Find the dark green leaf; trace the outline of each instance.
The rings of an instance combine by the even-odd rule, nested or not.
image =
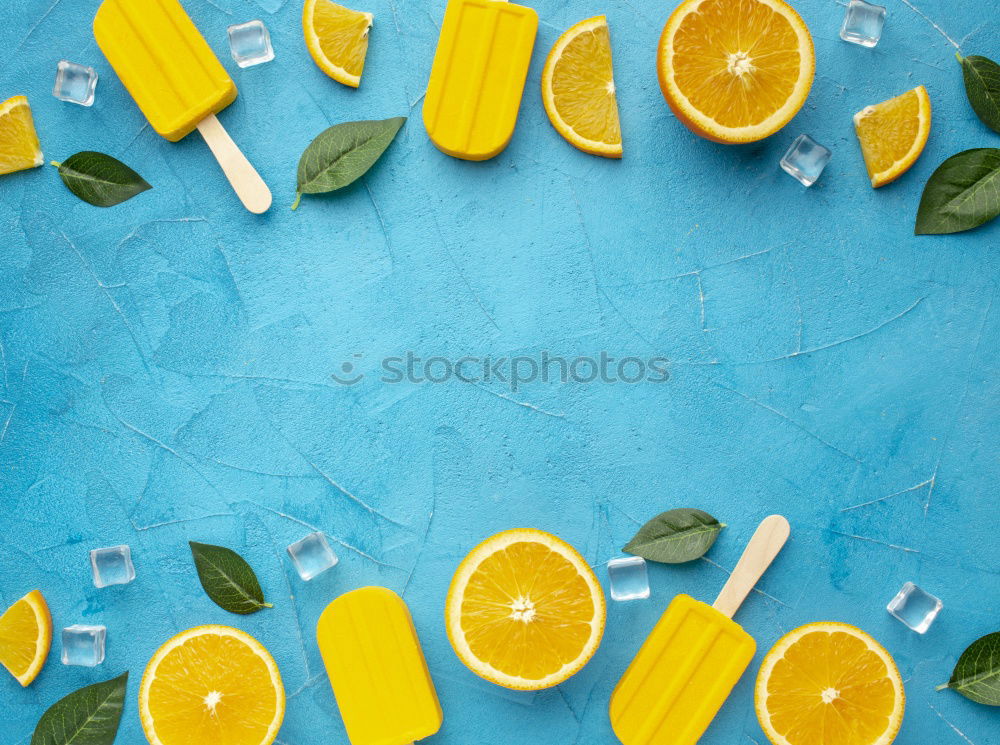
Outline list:
[[[297,207],[302,194],[326,193],[345,187],[367,172],[377,161],[392,141],[406,120],[404,116],[384,120],[349,122],[332,126],[317,136],[304,152],[299,162],[297,180],[297,194],[293,209]]]
[[[247,562],[238,554],[230,549],[224,547],[194,542],[189,542],[201,583],[206,593],[217,605],[230,612],[240,614],[250,614],[272,605],[265,602],[262,590],[254,572]]]
[[[1000,148],[978,148],[964,151],[949,158],[933,173],[925,186],[918,211],[915,229],[916,234],[945,234],[963,231],[982,225],[1000,215]]]
[[[54,704],[43,714],[34,731],[30,745],[111,745],[117,733],[124,704],[128,672],[116,678],[87,686],[69,694]]]
[[[84,151],[71,156],[62,163],[53,163],[58,169],[63,182],[80,199],[98,207],[110,207],[121,203],[152,187],[137,173],[125,164],[109,155],[91,151]]]
[[[679,508],[662,513],[647,522],[623,549],[624,552],[635,554],[652,561],[668,563],[683,563],[700,558],[714,543],[719,533],[725,526],[706,512],[692,508]]]
[[[974,702],[994,706],[1000,706],[1000,632],[995,632],[981,638],[968,647],[958,660],[950,681],[938,689],[949,688],[953,689]]]
[[[962,66],[967,96],[974,111],[985,124],[1000,134],[1000,65],[985,57],[975,55],[964,58],[956,55]]]

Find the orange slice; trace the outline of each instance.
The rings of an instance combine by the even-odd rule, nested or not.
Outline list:
[[[815,64],[813,44],[809,31],[799,15],[784,0],[684,0],[668,20],[659,41],[657,65],[661,89],[674,114],[695,133],[710,140],[725,143],[744,143],[759,140],[776,132],[792,119],[806,100],[813,80]]]
[[[306,0],[303,10],[303,26],[306,45],[317,66],[335,80],[349,86],[357,88],[360,83],[368,46],[368,36],[373,20],[373,13],[356,11],[327,0]]]
[[[764,659],[756,684],[756,710],[762,728],[774,745],[890,745],[899,731],[905,707],[905,693],[899,673],[890,654],[868,634],[848,624],[821,621],[800,627],[781,638]]]
[[[537,690],[561,683],[583,667],[599,646],[605,623],[605,602],[603,592],[590,566],[571,545],[548,533],[531,528],[502,531],[478,545],[461,563],[454,576],[447,596],[445,617],[449,638],[461,661],[476,674],[492,682],[512,689]]]
[[[571,144],[587,153],[620,159],[622,152],[622,143],[612,64],[610,38],[606,17],[602,15],[577,23],[561,35],[548,55],[542,75],[542,95],[545,108],[552,125]]]
[[[9,607],[0,618],[0,662],[24,688],[37,677],[43,666],[50,650],[52,637],[52,625],[50,613],[46,602],[41,592],[36,590],[29,593]]]
[[[914,164],[924,149],[930,132],[932,108],[926,88],[922,85],[906,93],[876,105],[866,107],[853,116],[855,127],[872,187],[877,188],[896,180]]]
[[[192,628],[171,638],[155,653],[144,673],[139,692],[139,712],[145,735],[151,745],[270,745],[277,736],[285,712],[285,693],[277,666],[266,648],[245,632],[227,626],[209,625]]]
[[[0,175],[41,166],[44,162],[44,158],[35,128],[29,103],[25,96],[15,96],[0,104]]]

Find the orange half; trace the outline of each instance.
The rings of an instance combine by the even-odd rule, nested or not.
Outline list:
[[[764,659],[757,680],[755,695],[756,710],[761,726],[773,745],[891,745],[899,730],[905,707],[905,695],[902,681],[892,657],[878,642],[861,630],[844,623],[822,622],[803,626],[782,637]]]
[[[657,66],[661,89],[674,114],[695,133],[710,140],[725,143],[746,143],[762,139],[778,131],[794,117],[806,100],[814,78],[815,60],[812,39],[807,27],[795,10],[782,0],[685,0],[668,19],[659,42]]]
[[[559,684],[581,669],[596,651],[603,633],[605,621],[605,600],[598,580],[582,556],[569,544],[546,532],[532,529],[518,529],[501,532],[481,543],[461,563],[453,578],[446,602],[446,624],[449,638],[461,661],[477,675],[511,689],[536,690]]]

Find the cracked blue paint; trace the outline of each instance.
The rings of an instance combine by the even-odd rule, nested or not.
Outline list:
[[[765,649],[795,625],[829,618],[868,629],[894,653],[907,683],[908,709],[898,745],[990,745],[996,741],[997,712],[935,690],[969,641],[997,629],[1000,605],[1000,544],[996,538],[1000,332],[997,292],[999,223],[957,237],[915,238],[911,228],[922,183],[945,157],[963,148],[998,144],[965,102],[954,51],[1000,57],[1000,25],[989,1],[891,0],[884,40],[870,51],[836,38],[844,7],[834,0],[794,0],[815,35],[818,74],[810,100],[789,128],[762,143],[729,149],[694,138],[675,121],[660,97],[652,65],[656,39],[672,4],[617,0],[589,7],[541,0],[539,38],[516,136],[501,157],[479,165],[448,159],[429,145],[418,116],[445,0],[370,0],[376,18],[363,85],[349,91],[317,71],[302,46],[299,3],[286,0],[186,0],[185,5],[233,75],[242,95],[220,117],[275,191],[276,207],[259,219],[241,210],[197,135],[172,146],[153,134],[93,43],[89,23],[98,1],[0,0],[0,45],[13,51],[0,70],[0,97],[28,94],[48,160],[86,149],[104,150],[135,166],[156,188],[106,212],[75,201],[50,168],[0,178],[0,605],[38,586],[47,594],[57,628],[85,620],[109,627],[107,662],[96,670],[62,667],[56,649],[38,681],[27,690],[0,678],[4,742],[25,743],[43,709],[68,691],[127,669],[134,673],[119,742],[142,742],[134,698],[139,674],[157,645],[183,628],[206,622],[238,625],[268,644],[281,668],[290,701],[280,743],[347,743],[312,635],[321,608],[340,592],[375,582],[402,591],[414,614],[447,717],[435,743],[611,743],[606,702],[628,660],[674,593],[713,598],[759,519],[772,511],[790,516],[794,538],[738,616]],[[524,524],[550,530],[578,545],[599,573],[646,517],[686,503],[709,510],[730,525],[703,562],[651,569],[651,600],[610,606],[605,641],[591,665],[558,689],[525,695],[486,684],[461,667],[446,640],[441,612],[450,575],[473,543],[492,532]],[[543,57],[562,28],[602,10],[609,15],[626,152],[622,163],[583,156],[552,132],[537,95]],[[665,355],[672,363],[667,384],[388,385],[379,382],[379,360],[411,350],[420,356]],[[291,211],[296,159],[313,136],[333,122],[408,114],[412,117],[384,158],[359,184]],[[912,172],[877,193],[868,188],[850,114],[919,84],[929,88],[936,118],[927,150]],[[228,615],[202,595],[186,545],[191,538],[233,546],[250,560],[275,608],[244,619]],[[907,579],[942,597],[946,608],[927,636],[917,637],[885,614],[884,605]],[[753,713],[751,671],[703,740],[703,745],[766,742]],[[802,131],[833,149],[835,157],[816,187],[805,191],[776,167],[784,148]],[[236,70],[226,48],[225,26],[259,16],[268,24],[278,58],[265,66]],[[328,533],[343,561],[309,584],[298,580],[283,547],[316,528]],[[95,66],[101,77],[93,109],[58,102],[48,92],[60,57]],[[128,586],[96,590],[90,583],[88,548],[129,542],[139,576]],[[334,382],[346,360],[367,377],[352,388]]]

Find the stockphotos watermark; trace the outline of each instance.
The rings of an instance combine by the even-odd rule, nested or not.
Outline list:
[[[535,355],[503,356],[464,356],[457,358],[441,356],[422,357],[409,350],[405,355],[386,357],[380,361],[380,382],[388,384],[442,384],[456,381],[467,384],[504,384],[514,393],[521,387],[533,383],[620,384],[663,383],[669,380],[669,361],[663,357],[640,358],[635,356],[616,357],[603,350],[596,356],[561,356],[542,351]],[[353,386],[365,379],[367,375],[359,369],[361,362],[343,361],[338,372],[330,375],[340,385]],[[364,354],[354,354],[354,360],[363,360]]]

